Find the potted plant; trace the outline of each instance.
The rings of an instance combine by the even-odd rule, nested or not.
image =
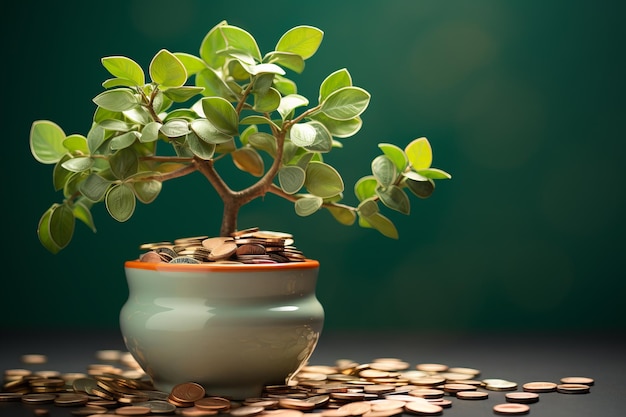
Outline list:
[[[55,254],[70,243],[77,218],[96,231],[90,208],[102,201],[111,216],[122,223],[131,217],[138,202],[153,203],[165,182],[196,173],[203,174],[224,202],[219,244],[230,246],[216,250],[214,238],[198,237],[207,257],[222,260],[231,256],[234,238],[275,240],[289,247],[289,234],[237,230],[238,209],[269,192],[294,204],[297,215],[308,216],[326,208],[341,224],[373,228],[389,238],[398,238],[397,228],[379,211],[383,207],[409,215],[410,202],[407,191],[423,199],[434,191],[434,180],[450,178],[447,172],[431,167],[432,149],[426,137],[416,139],[401,147],[389,143],[379,144],[382,154],[371,162],[371,172],[354,185],[357,204],[349,205],[343,201],[345,185],[338,171],[324,160],[324,155],[342,146],[340,139],[355,135],[362,126],[361,115],[369,105],[370,93],[354,85],[347,69],[338,69],[321,82],[318,96],[313,101],[299,94],[295,82],[288,78],[289,72],[300,73],[321,44],[324,32],[312,26],[297,26],[284,33],[272,51],[262,55],[253,35],[224,21],[212,28],[201,42],[198,55],[160,50],[149,63],[148,78],[139,64],[124,56],[108,56],[101,62],[113,77],[103,82],[104,91],[92,99],[97,106],[89,133],[67,135],[57,124],[43,119],[33,122],[30,134],[30,149],[37,162],[54,165],[53,180],[55,189],[63,192],[63,202],[54,204],[42,215],[37,232],[42,245]],[[185,379],[202,383],[209,392],[238,398],[257,394],[264,384],[283,382],[310,357],[322,327],[323,309],[314,295],[319,262],[308,259],[272,259],[252,264],[225,262],[200,262],[186,255],[174,263],[162,262],[163,256],[148,256],[124,264],[131,294],[121,313],[121,329],[128,348],[159,387],[166,390]],[[233,190],[217,168],[228,160],[255,180],[242,190]]]

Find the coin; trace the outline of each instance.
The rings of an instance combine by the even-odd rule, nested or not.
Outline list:
[[[259,414],[265,411],[264,407],[258,406],[240,406],[242,407],[235,408],[230,411],[230,415],[237,417],[243,417],[254,416]]]
[[[54,404],[58,406],[72,406],[83,405],[87,404],[89,398],[86,394],[70,393],[62,393],[58,394],[54,400]]]
[[[223,411],[227,410],[231,407],[231,403],[227,398],[218,397],[212,396],[214,397],[206,397],[195,401],[195,406],[206,410],[210,410]]]
[[[0,392],[0,402],[18,401],[21,400],[23,394],[7,392]]]
[[[527,392],[539,393],[552,392],[556,390],[557,384],[550,382],[530,382],[522,385],[523,390]]]
[[[402,409],[407,402],[395,400],[381,399],[377,399],[379,400],[374,400],[370,401],[371,411],[384,411],[391,410]]]
[[[25,394],[21,396],[21,401],[25,403],[36,404],[53,403],[56,397],[56,394],[34,393],[29,394]]]
[[[563,384],[581,384],[589,386],[592,386],[594,383],[594,379],[587,377],[563,377],[565,378],[561,378],[560,382]]]
[[[404,408],[396,408],[396,409],[374,410],[370,410],[370,411],[363,414],[363,417],[389,417],[402,414],[404,410]]]
[[[530,411],[530,407],[524,404],[508,403],[504,403],[502,404],[498,404],[493,406],[493,410],[495,414],[506,415],[519,415],[526,414]]]
[[[419,389],[413,390],[409,392],[409,395],[420,397],[428,399],[437,398],[441,398],[445,395],[443,390],[433,389],[421,388]]]
[[[356,401],[354,402],[345,404],[339,407],[340,411],[349,413],[350,416],[359,416],[365,414],[371,410],[371,406],[368,402],[360,401]]]
[[[43,364],[47,362],[47,356],[42,354],[27,354],[21,356],[21,361],[26,364]]]
[[[487,399],[489,395],[488,394],[487,392],[479,391],[460,391],[456,393],[456,397],[460,399],[469,400],[482,400]]]
[[[416,369],[422,371],[432,373],[440,372],[444,372],[448,370],[449,368],[448,366],[444,364],[430,363],[421,363],[423,364],[418,364],[416,365]]]
[[[558,384],[556,388],[557,392],[561,393],[570,394],[584,394],[590,392],[590,386],[583,384],[573,384]]]
[[[497,391],[506,391],[513,390],[517,389],[517,383],[509,381],[502,379],[485,379],[481,381],[485,384],[484,388],[488,390]]]
[[[149,407],[137,406],[125,406],[116,409],[115,414],[126,416],[133,416],[146,415],[150,414],[151,410]]]
[[[201,399],[205,396],[205,389],[199,384],[192,382],[185,382],[177,385],[173,387],[170,393],[170,397],[175,401],[181,403],[192,403]]]
[[[434,404],[426,403],[413,402],[409,402],[404,406],[404,410],[407,412],[418,415],[428,415],[426,416],[435,415],[439,415],[443,413],[443,407]]]
[[[505,395],[506,401],[514,403],[526,403],[524,404],[539,402],[539,394],[531,392],[511,392],[506,394]]]
[[[448,383],[443,385],[443,391],[447,393],[455,393],[463,391],[474,391],[476,390],[476,386],[467,384],[457,383]]]

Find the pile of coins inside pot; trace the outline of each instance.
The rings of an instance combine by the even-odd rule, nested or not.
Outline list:
[[[68,409],[68,414],[82,416],[158,415],[258,417],[304,417],[311,414],[317,417],[390,417],[405,413],[424,416],[439,415],[459,401],[475,401],[489,398],[490,391],[505,391],[505,403],[493,405],[493,413],[503,415],[529,414],[531,404],[538,401],[542,393],[586,394],[595,380],[587,377],[564,377],[557,382],[537,381],[524,383],[520,386],[515,382],[497,378],[479,379],[480,370],[433,363],[421,363],[414,366],[397,358],[380,358],[363,364],[348,360],[339,360],[333,365],[306,365],[287,384],[266,386],[259,397],[236,400],[207,394],[203,386],[192,381],[177,384],[169,393],[157,390],[129,353],[117,351],[99,351],[96,356],[107,362],[90,365],[86,373],[32,372],[25,369],[10,369],[5,371],[3,389],[0,395],[0,411],[4,402],[19,401],[33,408],[34,415],[45,416],[50,414],[47,404]],[[45,355],[27,355],[22,359],[27,363],[45,363]]]
[[[216,237],[200,236],[177,239],[173,242],[167,242],[147,243],[140,246],[140,250],[145,251],[138,259],[143,262],[159,262],[192,264],[211,263],[266,264],[301,262],[305,260],[305,255],[294,246],[294,240],[292,235],[287,233],[271,231],[263,231],[257,227],[238,231],[226,237]]]

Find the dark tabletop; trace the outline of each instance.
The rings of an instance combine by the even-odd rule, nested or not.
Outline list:
[[[478,379],[497,378],[518,382],[520,389],[525,382],[540,381],[558,382],[564,376],[584,376],[593,378],[595,382],[588,394],[570,394],[550,393],[540,394],[540,401],[530,405],[530,415],[535,417],[582,416],[626,416],[626,345],[621,334],[606,334],[584,333],[577,334],[551,333],[545,334],[505,333],[438,333],[394,330],[390,331],[324,331],[309,363],[316,365],[333,365],[337,359],[349,359],[363,364],[382,357],[395,357],[410,363],[412,367],[419,363],[441,363],[456,367],[468,367],[482,370]],[[68,330],[3,331],[0,349],[0,370],[20,368],[66,372],[85,372],[89,364],[99,363],[94,354],[99,350],[112,349],[126,350],[118,330]],[[448,397],[453,403],[451,408],[444,409],[443,416],[493,416],[492,406],[505,402],[505,392],[490,391],[488,400],[470,401]],[[14,417],[33,416],[33,408],[17,402],[0,402],[0,416]],[[48,363],[40,365],[25,365],[20,360],[21,356],[30,353],[47,354]],[[71,409],[46,405],[52,416],[71,416]]]

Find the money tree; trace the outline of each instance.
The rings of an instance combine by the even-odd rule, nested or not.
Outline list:
[[[370,103],[370,94],[364,89],[354,85],[351,74],[344,68],[331,73],[321,83],[318,97],[311,99],[299,94],[296,83],[288,77],[289,72],[302,73],[307,60],[315,54],[323,38],[322,30],[309,26],[297,26],[284,33],[272,51],[262,54],[254,37],[246,30],[223,21],[211,29],[201,42],[198,55],[161,49],[151,60],[147,75],[137,62],[125,56],[102,57],[102,65],[113,76],[102,83],[104,90],[93,99],[96,106],[90,130],[85,134],[66,134],[56,123],[46,120],[33,121],[30,133],[30,148],[35,160],[45,164],[53,164],[53,183],[55,190],[63,192],[63,201],[52,205],[42,216],[38,225],[39,240],[50,252],[57,253],[71,242],[77,218],[96,231],[91,209],[95,203],[104,202],[108,213],[119,222],[127,221],[134,213],[137,202],[150,203],[156,199],[165,183],[197,172],[205,176],[224,203],[220,234],[226,237],[237,229],[237,219],[240,208],[255,199],[270,193],[293,203],[298,216],[309,216],[321,209],[327,209],[339,223],[373,228],[389,238],[398,238],[398,232],[392,221],[380,212],[383,207],[406,214],[411,210],[408,192],[422,198],[430,196],[435,187],[434,180],[451,178],[447,172],[432,167],[432,149],[427,139],[421,136],[402,147],[389,143],[378,144],[381,154],[371,162],[371,171],[354,184],[355,204],[343,203],[345,187],[340,172],[323,160],[326,154],[342,146],[341,139],[355,135],[362,126],[361,115]],[[218,169],[229,160],[240,170],[252,176],[252,185],[235,191]]]

